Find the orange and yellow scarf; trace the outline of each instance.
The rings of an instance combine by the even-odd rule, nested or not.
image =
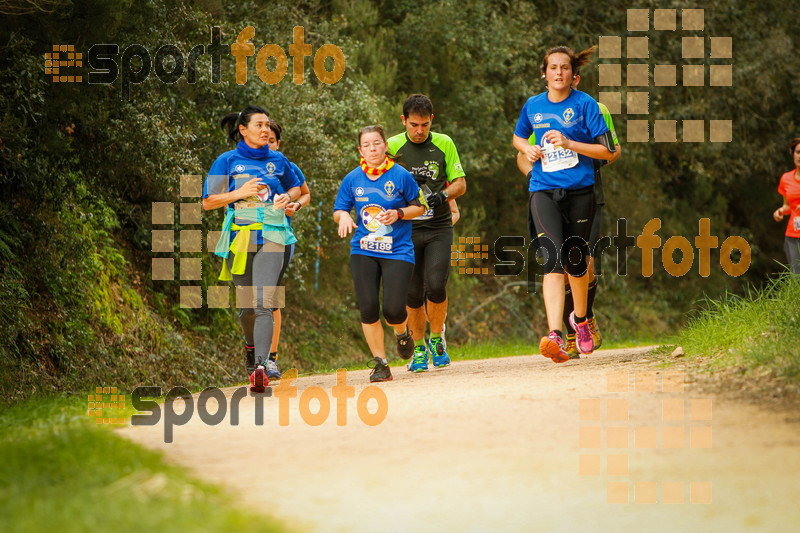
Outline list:
[[[379,167],[373,168],[369,167],[366,163],[365,159],[362,156],[360,160],[360,165],[362,169],[367,175],[374,176],[380,176],[391,168],[394,164],[393,160],[387,156],[384,161]]]

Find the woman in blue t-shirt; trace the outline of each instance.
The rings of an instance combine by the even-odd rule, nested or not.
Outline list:
[[[224,153],[215,160],[205,181],[202,206],[206,210],[225,208],[226,214],[219,243],[214,254],[224,258],[220,280],[232,280],[238,288],[237,301],[241,295],[248,300],[236,302],[241,308],[239,316],[245,337],[246,353],[253,356],[253,368],[248,368],[253,392],[263,392],[268,382],[266,367],[273,334],[273,309],[282,305],[282,295],[278,286],[280,273],[288,261],[290,247],[296,240],[284,212],[285,207],[300,196],[300,183],[286,156],[268,148],[270,119],[267,110],[257,106],[247,106],[242,112],[229,114],[220,123],[231,141],[238,142],[236,149]],[[232,251],[233,260],[229,270],[229,258]],[[287,192],[279,194],[279,188]]]
[[[561,326],[565,293],[564,272],[566,268],[574,303],[574,310],[569,321],[576,331],[576,345],[581,353],[592,353],[594,344],[586,315],[588,280],[586,269],[587,246],[594,210],[594,159],[610,160],[614,155],[602,144],[595,144],[595,139],[609,131],[596,101],[586,94],[571,87],[579,68],[587,63],[595,47],[576,54],[569,48],[561,46],[547,50],[541,65],[542,78],[546,78],[548,90],[527,100],[520,114],[514,133],[513,144],[533,165],[530,180],[529,224],[538,247],[548,257],[544,266],[543,292],[550,334],[540,340],[540,353],[558,363],[569,360],[562,337]]]
[[[276,308],[273,313],[274,323],[274,333],[270,352],[266,367],[268,380],[279,380],[282,376],[277,364],[279,343],[282,324],[282,313],[280,308]],[[292,218],[299,210],[310,203],[311,195],[304,175],[296,163],[289,161],[300,183],[301,196],[296,200],[288,203],[285,208],[285,214],[290,225]],[[270,133],[268,139],[268,145],[271,150],[279,151],[281,143],[282,127],[275,120],[270,119]],[[288,251],[289,257],[280,274],[278,284],[281,285],[285,271],[294,254],[295,244],[292,244]]]
[[[414,264],[414,249],[411,237],[411,219],[423,214],[425,210],[419,188],[411,174],[386,156],[387,146],[385,134],[381,126],[366,126],[359,132],[358,149],[361,156],[360,166],[346,175],[340,186],[334,206],[334,220],[338,225],[338,234],[342,239],[355,230],[351,243],[351,270],[360,311],[363,331],[373,357],[374,368],[370,376],[371,382],[392,380],[384,348],[384,333],[380,320],[379,292],[382,280],[383,286],[383,314],[388,324],[395,329],[398,354],[406,360],[413,354],[414,342],[407,326],[406,295]],[[354,208],[356,213],[356,223],[350,213]]]

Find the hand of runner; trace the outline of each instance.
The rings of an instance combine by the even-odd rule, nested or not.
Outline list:
[[[273,197],[273,209],[276,210],[284,209],[290,201],[290,196],[286,193],[277,195]]]
[[[784,215],[782,211],[783,208],[778,208],[777,210],[773,212],[773,216],[774,220],[779,222],[780,221],[784,218]]]
[[[285,208],[285,212],[286,216],[294,216],[294,214],[298,211],[301,206],[300,202],[295,201],[293,202],[289,202]]]
[[[533,163],[542,157],[542,152],[541,148],[537,145],[529,145],[524,153],[525,157],[529,162]]]
[[[342,212],[339,219],[338,235],[342,238],[344,238],[349,235],[352,231],[356,229],[357,227],[350,214],[345,212]]]
[[[397,221],[399,217],[396,209],[390,209],[385,211],[384,211],[375,217],[375,220],[385,225],[390,225]]]
[[[555,130],[549,130],[544,136],[550,143],[558,147],[565,149],[570,149],[572,141],[560,132]]]
[[[239,199],[242,199],[257,195],[259,186],[261,183],[260,178],[254,178],[249,180],[236,191],[239,195]]]
[[[444,204],[446,200],[442,192],[437,192],[427,197],[426,200],[430,209],[434,209]]]

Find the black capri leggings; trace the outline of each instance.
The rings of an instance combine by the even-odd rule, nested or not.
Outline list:
[[[352,277],[361,315],[361,322],[365,324],[372,324],[378,321],[380,317],[379,292],[382,278],[383,284],[383,314],[388,324],[401,324],[407,319],[406,300],[408,285],[414,265],[406,261],[388,258],[378,258],[361,254],[351,254],[350,261]]]
[[[444,302],[447,298],[446,285],[449,277],[452,246],[453,240],[453,227],[434,229],[422,229],[414,228],[412,233],[415,255],[415,264],[409,287],[407,302],[408,307],[415,309],[422,307],[426,299],[435,304]]]
[[[245,272],[239,275],[231,274],[236,287],[247,288],[243,295],[246,299],[242,305],[239,315],[246,343],[255,347],[255,355],[257,364],[267,359],[274,332],[273,310],[283,306],[284,292],[280,286],[280,280],[291,256],[291,247],[266,241],[264,245],[258,245],[257,251],[239,252],[247,254]]]
[[[547,257],[544,267],[544,273],[563,273],[565,267],[569,274],[576,277],[586,274],[588,249],[587,242],[589,238],[594,215],[594,198],[593,185],[582,189],[572,190],[557,189],[534,192],[531,196],[529,215],[535,230],[534,236],[540,253],[544,252]]]

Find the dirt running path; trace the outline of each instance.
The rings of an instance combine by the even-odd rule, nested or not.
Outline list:
[[[298,397],[291,400],[289,426],[278,425],[278,398],[266,398],[263,427],[254,425],[254,398],[241,400],[239,426],[230,427],[228,417],[218,426],[205,426],[196,414],[187,425],[175,428],[174,442],[165,445],[162,426],[124,428],[121,433],[134,441],[165,452],[168,459],[185,466],[200,477],[229,488],[244,505],[259,507],[299,531],[632,531],[798,531],[800,524],[800,422],[787,416],[704,393],[687,374],[684,392],[664,392],[667,374],[681,369],[661,370],[637,349],[602,351],[581,360],[557,365],[540,356],[457,362],[448,368],[415,375],[394,367],[394,381],[380,385],[389,399],[388,417],[378,426],[368,427],[358,418],[355,400],[348,401],[348,424],[337,427],[334,401],[327,422],[315,428],[304,423],[298,411],[299,396],[308,386],[318,385],[330,394],[335,374],[297,379]],[[367,370],[347,374],[357,396],[368,384]],[[608,392],[609,372],[612,386],[621,374],[629,383],[629,392]],[[580,420],[582,416],[593,418],[592,408],[600,407],[601,420]],[[608,499],[620,498],[629,503],[608,503]],[[627,448],[615,440],[627,436]]]

